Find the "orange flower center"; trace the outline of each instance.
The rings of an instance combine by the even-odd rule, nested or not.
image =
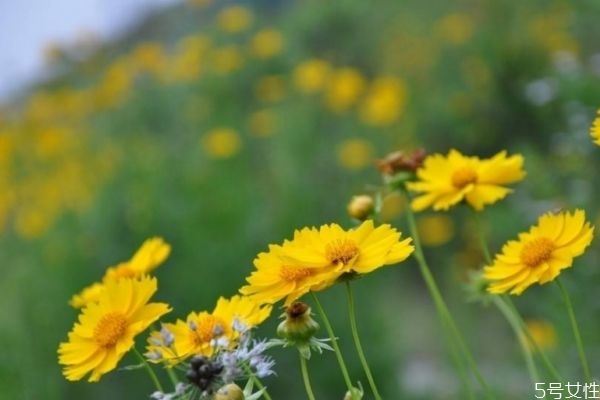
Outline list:
[[[478,177],[476,172],[470,167],[463,167],[458,169],[453,173],[451,178],[452,184],[455,188],[461,189],[468,185],[476,182]]]
[[[554,243],[550,240],[541,236],[540,238],[536,238],[525,243],[520,253],[520,258],[523,264],[529,267],[535,267],[549,260],[555,247]]]
[[[226,325],[223,319],[219,317],[212,315],[205,315],[196,321],[196,330],[191,331],[193,343],[197,346],[201,346],[209,343],[213,338],[217,337],[216,333],[220,331],[225,333]]]
[[[346,265],[357,258],[359,254],[359,250],[353,240],[347,239],[337,239],[325,245],[325,255],[328,260],[333,264],[340,264]]]
[[[308,268],[298,267],[292,266],[288,266],[282,265],[279,271],[279,275],[282,280],[289,282],[296,282],[313,275],[315,270]]]
[[[97,344],[105,348],[113,347],[124,334],[127,326],[127,321],[124,315],[118,312],[111,312],[104,315],[99,321],[94,329],[93,337]]]

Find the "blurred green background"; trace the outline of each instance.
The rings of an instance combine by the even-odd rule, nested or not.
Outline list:
[[[336,222],[347,228],[354,224],[346,214],[347,200],[381,181],[373,162],[394,150],[424,147],[431,153],[452,149],[486,158],[501,150],[524,154],[527,177],[510,197],[481,214],[492,252],[534,222],[540,213],[556,207],[584,207],[593,223],[598,221],[600,149],[591,143],[589,128],[600,103],[600,4],[597,0],[516,2],[507,0],[413,1],[224,1],[194,0],[160,11],[114,42],[104,43],[82,36],[74,45],[48,47],[47,67],[57,77],[31,88],[0,107],[0,223],[2,228],[0,298],[0,399],[114,399],[147,398],[153,387],[142,371],[113,371],[96,384],[66,382],[57,363],[56,350],[78,315],[66,302],[81,288],[101,278],[106,267],[128,259],[146,238],[159,235],[172,245],[172,255],[157,271],[160,292],[154,297],[174,307],[167,321],[185,317],[190,311],[212,310],[218,296],[233,296],[251,270],[253,258],[271,243],[280,243],[300,227]],[[385,399],[461,399],[460,389],[434,309],[413,259],[399,266],[382,269],[355,284],[360,328],[366,350]],[[533,398],[534,392],[513,334],[496,309],[467,301],[464,287],[469,272],[482,266],[473,219],[468,210],[458,209],[448,213],[423,213],[418,219],[432,268],[477,359],[500,399]],[[515,301],[525,317],[535,322],[551,356],[569,381],[582,381],[571,331],[555,284],[532,288]],[[563,276],[574,302],[593,371],[599,371],[600,341],[598,248],[596,244]],[[278,376],[265,379],[274,399],[305,399],[295,351],[273,351]],[[334,287],[322,295],[355,379],[366,382],[351,343],[342,288]],[[309,361],[317,398],[341,399],[345,390],[332,353]],[[384,205],[384,218],[406,233],[402,200],[392,197]],[[279,310],[257,332],[260,336],[273,336]]]

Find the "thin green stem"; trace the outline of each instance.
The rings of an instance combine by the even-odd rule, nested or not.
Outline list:
[[[163,392],[164,392],[164,390],[156,374],[141,353],[134,347],[133,350],[136,355],[140,361],[141,361],[151,378],[154,384],[158,391]]]
[[[476,210],[473,210],[474,217],[479,235],[480,245],[486,264],[491,266],[492,260],[488,246],[485,237],[483,229],[483,225]]]
[[[347,295],[349,316],[352,334],[355,346],[361,363],[374,396],[376,400],[381,400],[382,398],[378,390],[362,347],[357,327],[355,311],[354,299],[351,287],[349,281],[346,281],[346,289]]]
[[[475,377],[486,394],[486,398],[494,398],[490,388],[480,371],[478,366],[474,359],[449,311],[426,261],[420,242],[414,215],[409,205],[407,208],[407,216],[409,227],[415,248],[414,255],[416,259],[423,277],[433,299],[441,319],[445,320],[451,334],[466,360]]]
[[[497,296],[492,296],[492,301],[504,316],[513,330],[517,338],[521,348],[522,353],[525,359],[526,365],[534,387],[539,380],[539,375],[532,356],[531,349],[521,326],[518,316],[515,316],[512,309],[505,303],[501,297]]]
[[[466,397],[471,400],[476,400],[471,386],[471,382],[468,376],[465,368],[464,361],[459,351],[451,337],[446,336],[450,350],[452,359],[458,371],[459,376],[463,383],[463,387]],[[444,329],[447,333],[449,329],[446,320],[442,319],[441,320],[444,325]]]
[[[263,385],[261,381],[253,372],[250,367],[247,363],[243,363],[242,365],[244,370],[249,376],[250,378],[257,387],[259,390],[263,390],[263,392],[262,396],[267,400],[272,400],[272,399],[267,391],[265,386]]]
[[[315,400],[315,397],[313,393],[308,373],[307,365],[307,361],[305,357],[304,357],[299,353],[300,362],[301,364],[301,369],[305,388],[309,400]]]
[[[557,277],[556,282],[559,288],[566,306],[572,328],[575,339],[578,352],[584,376],[587,382],[593,382],[588,363],[585,353],[583,344],[571,301],[568,293],[558,278]]]
[[[502,296],[501,299],[511,310],[513,315],[519,322],[521,328],[521,332],[524,333],[528,341],[532,346],[536,354],[540,356],[546,368],[556,382],[565,382],[548,358],[545,352],[539,346],[535,340],[532,336],[526,324],[520,315],[516,307],[512,301],[509,296]]]
[[[176,387],[179,382],[179,381],[172,367],[166,366],[165,368],[167,372],[167,374],[170,380],[174,387]]]
[[[352,391],[352,383],[344,360],[337,342],[337,338],[335,335],[331,325],[327,316],[320,302],[315,294],[312,291],[311,293],[317,307],[319,313],[324,324],[331,341],[340,368],[346,385],[349,391]]]

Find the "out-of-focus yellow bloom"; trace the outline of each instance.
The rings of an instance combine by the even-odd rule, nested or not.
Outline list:
[[[450,217],[443,215],[426,215],[428,216],[423,216],[417,220],[417,228],[423,245],[433,247],[442,245],[448,242],[454,235],[454,223]]]
[[[94,102],[98,108],[107,108],[116,106],[121,102],[130,91],[132,84],[132,70],[128,60],[121,58],[109,65],[102,78],[94,89],[92,94]]]
[[[370,86],[366,96],[360,106],[359,115],[361,120],[368,125],[377,126],[387,126],[397,121],[397,120],[404,111],[407,100],[407,90],[403,81],[394,77],[382,77],[375,80]]]
[[[131,64],[135,71],[139,73],[147,73],[152,74],[156,77],[161,77],[167,69],[168,61],[163,45],[156,42],[146,42],[138,45],[134,48],[130,55]]]
[[[252,38],[250,42],[250,50],[252,55],[260,59],[268,59],[281,53],[284,43],[283,37],[280,31],[273,29],[264,29],[257,32]]]
[[[249,126],[250,130],[255,136],[260,137],[268,137],[274,134],[277,128],[277,117],[276,113],[267,109],[257,111],[251,114],[249,118]]]
[[[405,198],[402,194],[397,192],[394,192],[384,197],[380,212],[380,219],[385,222],[390,221],[396,218],[404,211],[406,206],[407,206]]]
[[[551,11],[541,12],[529,20],[528,25],[529,32],[533,39],[544,49],[550,53],[561,51],[567,51],[577,55],[580,49],[578,41],[569,31],[572,21],[573,10],[566,2],[560,7],[556,7]]]
[[[21,208],[16,212],[14,224],[16,233],[21,237],[25,239],[35,239],[41,237],[47,230],[53,221],[55,216],[48,213],[36,206],[26,206]]]
[[[470,15],[462,13],[452,13],[441,18],[438,22],[435,27],[436,32],[441,40],[454,45],[459,45],[464,43],[472,37],[474,29],[474,24]]]
[[[260,78],[256,84],[254,89],[255,95],[257,99],[263,102],[268,102],[272,103],[280,101],[285,97],[285,82],[282,76],[278,75],[272,75]]]
[[[322,90],[325,85],[326,84],[330,69],[330,65],[327,61],[319,59],[311,59],[303,62],[294,68],[293,75],[293,81],[296,88],[303,93],[314,93]]]
[[[211,130],[202,137],[202,145],[205,152],[210,157],[218,159],[224,159],[229,158],[235,155],[240,151],[242,144],[240,136],[234,129],[225,127],[219,127]]]
[[[335,112],[341,112],[346,110],[353,105],[364,90],[365,86],[365,80],[358,69],[347,67],[339,69],[333,71],[329,79],[324,92],[325,101],[328,108]]]
[[[221,48],[214,49],[208,57],[208,58],[212,60],[212,66],[215,72],[225,75],[235,71],[242,67],[244,60],[240,51],[236,45],[229,45]]]
[[[535,283],[544,284],[556,279],[563,269],[570,268],[575,258],[583,254],[592,241],[594,229],[586,219],[584,210],[577,209],[572,213],[564,211],[557,213],[546,213],[539,218],[537,224],[531,227],[528,232],[520,233],[517,240],[508,241],[502,248],[502,253],[496,255],[492,265],[484,267],[484,278],[490,281],[488,292],[497,294],[508,293],[518,295]]]
[[[243,6],[232,6],[224,9],[217,15],[217,26],[223,31],[229,33],[236,33],[244,31],[248,29],[252,23],[254,18],[252,12],[247,8]]]
[[[537,348],[543,351],[547,350],[551,350],[555,348],[558,341],[556,331],[553,325],[547,321],[534,319],[536,320],[526,320],[526,326]],[[532,351],[535,347],[530,343],[528,343]]]
[[[600,108],[597,112],[597,116],[595,120],[593,121],[590,133],[593,139],[594,139],[594,143],[600,146]]]
[[[200,35],[192,35],[182,38],[177,45],[177,50],[171,61],[169,74],[168,78],[176,82],[190,82],[198,79],[202,69],[202,63],[205,53],[210,47],[210,41],[206,36]]]
[[[337,149],[337,155],[338,163],[343,167],[350,170],[356,170],[361,169],[371,164],[373,160],[373,149],[371,143],[363,139],[356,138],[354,139],[347,139],[340,144]]]

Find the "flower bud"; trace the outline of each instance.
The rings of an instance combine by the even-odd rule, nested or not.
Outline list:
[[[285,320],[280,323],[277,329],[277,335],[282,338],[287,340],[295,344],[307,344],[319,328],[319,324],[311,318],[310,307],[304,303],[300,302],[294,302],[286,309],[285,316]]]
[[[244,400],[245,398],[244,394],[242,390],[238,385],[234,383],[230,383],[220,388],[213,396],[213,400]]]
[[[374,209],[374,201],[372,197],[368,195],[358,195],[353,197],[347,207],[347,211],[350,216],[358,220],[363,221],[367,219]]]

